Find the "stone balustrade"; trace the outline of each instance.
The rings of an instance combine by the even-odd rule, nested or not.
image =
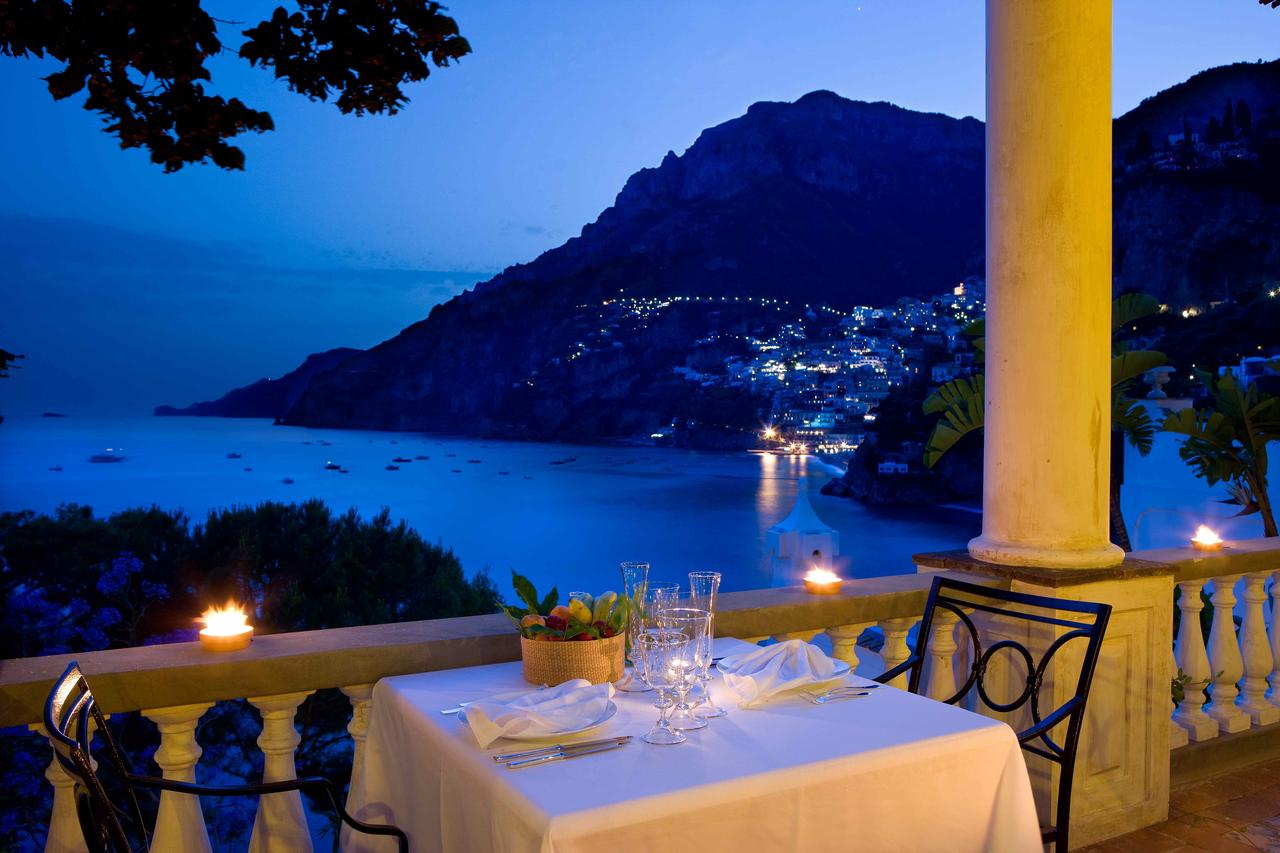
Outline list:
[[[200,719],[216,702],[247,701],[259,710],[263,724],[256,743],[264,755],[265,779],[285,779],[295,774],[294,754],[299,742],[294,713],[313,691],[338,687],[353,706],[348,731],[354,743],[354,774],[359,774],[375,681],[388,676],[517,660],[520,646],[507,618],[498,615],[258,636],[244,651],[215,654],[188,643],[0,661],[0,726],[28,725],[37,732],[46,691],[73,657],[78,660],[106,712],[116,716],[138,712],[157,726],[160,742],[154,761],[166,778],[195,779],[202,751],[194,736]],[[1171,748],[1280,723],[1280,597],[1269,593],[1280,574],[1280,539],[1231,543],[1218,554],[1176,549],[1138,553],[1110,582],[1138,586],[1157,572],[1177,585],[1180,626],[1171,650],[1167,631],[1148,635],[1113,618],[1119,643],[1150,635],[1162,648],[1151,649],[1142,660],[1173,659],[1189,679],[1183,700],[1172,711]],[[834,656],[855,666],[871,662],[872,652],[858,643],[868,627],[877,627],[884,641],[876,654],[886,670],[910,656],[908,637],[921,616],[933,575],[927,570],[918,574],[848,581],[837,595],[814,597],[800,588],[750,590],[720,596],[717,633],[749,640],[825,637]],[[310,849],[301,801],[295,793],[261,798],[250,847],[255,851]],[[211,849],[196,798],[165,793],[160,804],[155,834],[163,849]],[[954,618],[935,620],[925,688],[934,698],[953,694],[969,650],[956,642]],[[45,772],[55,791],[46,851],[84,850],[75,821],[70,781],[55,762]],[[1026,581],[972,568],[962,577],[1006,588]],[[1204,607],[1213,613],[1207,643],[1200,626]],[[933,569],[956,569],[959,563],[937,554]],[[1098,695],[1098,713],[1120,700]],[[1161,620],[1173,612],[1165,597]],[[1089,570],[1060,570],[1076,578]]]
[[[1280,627],[1280,599],[1274,586],[1280,577],[1280,543],[1273,539],[1230,543],[1220,552],[1202,552],[1186,549],[1148,552],[1152,558],[1172,565],[1177,586],[1179,621],[1174,650],[1174,662],[1185,678],[1183,698],[1171,714],[1175,727],[1171,741],[1172,749],[1258,728],[1280,725]],[[1210,627],[1207,642],[1201,627],[1207,607]]]
[[[314,690],[339,687],[354,709],[348,731],[355,743],[353,774],[361,773],[362,746],[367,733],[373,683],[387,676],[518,660],[518,638],[505,616],[494,615],[257,636],[245,651],[208,653],[195,642],[0,661],[0,726],[28,725],[37,733],[47,689],[73,659],[78,661],[105,711],[115,716],[137,711],[156,725],[161,740],[154,759],[165,778],[194,781],[202,751],[194,736],[201,717],[218,701],[247,701],[260,711],[263,727],[256,743],[264,756],[264,779],[276,780],[294,777],[294,754],[300,740],[294,721],[296,710]],[[717,633],[748,639],[826,634],[836,658],[859,665],[858,639],[867,627],[879,626],[885,639],[880,654],[887,669],[909,657],[907,636],[922,614],[931,579],[925,574],[848,581],[837,595],[813,596],[798,587],[723,593],[718,604]],[[311,850],[302,804],[297,793],[261,797],[250,843],[250,851]],[[165,792],[158,807],[154,849],[211,850],[197,797]],[[71,781],[54,761],[45,774],[54,787],[54,803],[45,851],[85,850],[74,814]]]

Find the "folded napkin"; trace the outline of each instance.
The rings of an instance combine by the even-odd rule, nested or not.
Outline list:
[[[746,708],[756,705],[783,691],[834,678],[835,662],[813,644],[794,639],[725,657],[719,664],[726,686],[740,699],[740,706]]]
[[[504,737],[551,737],[558,733],[588,725],[604,716],[614,692],[612,684],[591,685],[586,679],[575,679],[547,689],[536,689],[504,694],[473,702],[465,708],[465,720],[481,748],[486,748],[497,739]]]

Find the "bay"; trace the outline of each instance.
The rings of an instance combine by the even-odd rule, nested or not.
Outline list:
[[[839,571],[850,578],[910,573],[912,553],[961,547],[980,530],[978,514],[939,507],[882,508],[818,493],[835,469],[815,459],[704,452],[648,447],[591,446],[490,441],[417,434],[279,427],[266,420],[186,418],[71,418],[9,418],[0,429],[0,510],[52,511],[62,503],[88,504],[99,516],[138,505],[181,509],[200,522],[211,508],[318,497],[338,512],[352,506],[367,516],[385,506],[428,538],[454,550],[469,573],[487,569],[501,591],[508,592],[511,568],[529,575],[539,587],[599,591],[618,586],[618,564],[624,560],[649,560],[654,576],[679,581],[690,570],[721,570],[726,591],[771,585],[771,570],[764,542],[767,529],[787,515],[802,484],[819,516],[841,534]],[[114,464],[90,464],[88,458],[109,448],[126,459]],[[394,457],[408,458],[395,471],[384,470]],[[332,461],[350,473],[324,469]]]

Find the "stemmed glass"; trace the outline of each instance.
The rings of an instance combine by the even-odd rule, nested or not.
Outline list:
[[[645,692],[650,689],[642,678],[637,677],[634,648],[637,635],[642,627],[640,615],[646,595],[650,565],[646,562],[627,561],[620,564],[624,598],[627,604],[625,632],[626,664],[623,677],[614,685],[617,689],[627,692]]]
[[[693,608],[709,612],[709,623],[705,641],[705,651],[699,658],[700,667],[699,678],[702,683],[703,700],[694,710],[694,714],[701,718],[714,718],[726,716],[728,712],[714,703],[709,687],[711,676],[710,671],[713,658],[714,625],[716,600],[721,579],[721,574],[717,572],[689,572],[690,592],[690,602]]]
[[[640,738],[646,742],[659,745],[672,745],[685,742],[687,738],[683,733],[674,730],[668,718],[668,711],[673,705],[669,695],[676,690],[680,675],[672,665],[674,661],[687,654],[689,638],[679,631],[645,630],[636,635],[633,653],[642,679],[666,702],[658,701],[659,718],[656,724]]]
[[[679,600],[679,583],[648,581],[637,612],[637,633],[644,633],[662,630],[665,626],[659,620],[659,615],[668,608],[676,606]],[[673,703],[671,695],[659,692],[655,697],[654,705],[660,709],[671,707]]]
[[[658,612],[657,618],[662,631],[678,631],[686,637],[688,642],[684,650],[672,658],[671,665],[675,678],[676,706],[670,721],[672,727],[678,730],[692,730],[707,727],[707,720],[694,716],[688,700],[690,691],[699,680],[703,665],[702,660],[709,657],[709,644],[707,638],[710,622],[710,615],[707,611],[689,607],[669,607]]]

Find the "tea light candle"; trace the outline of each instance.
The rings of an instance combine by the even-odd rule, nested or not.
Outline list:
[[[1195,534],[1191,540],[1192,546],[1198,550],[1205,551],[1220,551],[1223,547],[1224,543],[1221,537],[1213,530],[1207,526],[1202,524],[1197,529]]]
[[[233,651],[243,649],[250,645],[253,634],[253,627],[247,623],[247,616],[239,605],[232,602],[224,608],[208,608],[197,621],[203,621],[206,627],[200,630],[199,639],[202,646],[208,651]]]
[[[842,579],[830,570],[818,568],[814,568],[804,576],[803,581],[806,590],[813,594],[833,594],[838,592],[842,583]]]

